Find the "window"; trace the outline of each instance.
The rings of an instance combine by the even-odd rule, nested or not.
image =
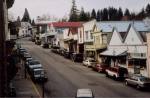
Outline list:
[[[90,36],[92,40],[93,38],[92,29],[91,31],[90,29]]]
[[[80,29],[80,38],[82,38],[82,31]]]
[[[105,34],[106,35],[102,35],[102,44],[107,44],[107,35]]]
[[[85,31],[86,40],[88,40],[88,31]]]

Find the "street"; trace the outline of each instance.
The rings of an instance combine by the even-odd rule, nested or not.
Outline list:
[[[96,72],[94,71],[90,68],[88,68],[82,65],[82,63],[75,63],[68,59],[64,58],[64,57],[51,52],[50,49],[44,49],[40,46],[36,45],[32,42],[25,39],[21,39],[22,47],[26,48],[33,58],[40,60],[41,63],[45,69],[47,73],[48,78],[48,82],[45,85],[45,95],[48,97],[75,97],[77,89],[80,88],[90,88],[92,89],[95,96],[96,97],[106,97],[123,98],[132,97],[137,98],[150,97],[150,95],[149,91],[139,91],[132,87],[128,87],[122,82],[113,80],[109,78],[105,77],[105,74]],[[41,87],[37,84],[35,84],[40,93],[42,91]]]

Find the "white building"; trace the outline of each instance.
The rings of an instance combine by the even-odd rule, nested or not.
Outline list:
[[[21,26],[19,32],[19,37],[22,37],[31,36],[31,29],[32,27],[30,23],[26,22],[21,22]]]

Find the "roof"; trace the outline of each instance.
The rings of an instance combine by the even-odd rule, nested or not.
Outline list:
[[[137,32],[138,31],[139,32],[143,31],[147,32],[145,31],[150,31],[148,25],[146,25],[144,21],[99,21],[101,22],[97,22],[96,24],[99,29],[103,31],[101,32],[112,32],[114,27],[116,28],[118,32],[127,32],[128,28],[130,24],[134,24],[133,25]]]
[[[83,23],[84,22],[52,22],[53,26],[56,27],[66,28],[73,27],[81,27]],[[48,25],[51,26],[51,23]]]
[[[125,49],[109,49],[101,53],[100,54],[100,55],[109,56],[122,56],[126,55],[127,50]]]

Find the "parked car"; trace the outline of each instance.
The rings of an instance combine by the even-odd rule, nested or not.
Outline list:
[[[64,48],[60,47],[59,52],[59,54],[63,56],[65,51],[68,51]]]
[[[27,58],[26,57],[25,64],[26,69],[29,65],[29,61],[30,62],[34,59],[31,57]]]
[[[33,69],[31,73],[31,77],[34,82],[46,82],[48,80],[48,76],[47,78],[46,73],[44,69],[42,68],[35,68],[37,69]]]
[[[72,57],[71,55],[73,61],[76,62],[82,62],[83,60],[83,54],[81,53],[72,53]]]
[[[94,95],[91,89],[79,89],[78,88],[77,93],[75,98],[94,98]]]
[[[27,58],[31,58],[31,55],[29,53],[25,52],[23,55],[23,59],[25,62]]]
[[[75,52],[69,51],[65,51],[64,53],[64,57],[67,58],[69,58],[70,60],[72,53],[73,53]]]
[[[22,58],[24,55],[24,53],[27,53],[26,49],[22,48],[19,49],[19,54]]]
[[[95,59],[93,58],[87,58],[87,59],[83,61],[83,65],[87,66],[88,67],[96,66],[94,65],[97,63]]]
[[[43,68],[42,67],[41,63],[37,60],[31,60],[29,63],[28,67],[27,68],[28,72],[31,73],[33,69],[39,68]]]
[[[116,80],[120,79],[124,79],[128,76],[128,72],[126,68],[120,67],[108,67],[110,68],[106,69],[106,77],[114,77],[112,78]]]
[[[146,88],[150,88],[150,78],[145,77],[141,75],[131,75],[133,76],[129,76],[129,77],[125,79],[125,83],[126,85],[130,85],[134,86],[138,89]]]
[[[101,72],[105,73],[106,69],[108,69],[110,67],[106,64],[102,63],[98,63],[92,68],[95,70],[99,72]]]
[[[44,48],[49,48],[49,44],[47,43],[45,43],[41,46]]]

